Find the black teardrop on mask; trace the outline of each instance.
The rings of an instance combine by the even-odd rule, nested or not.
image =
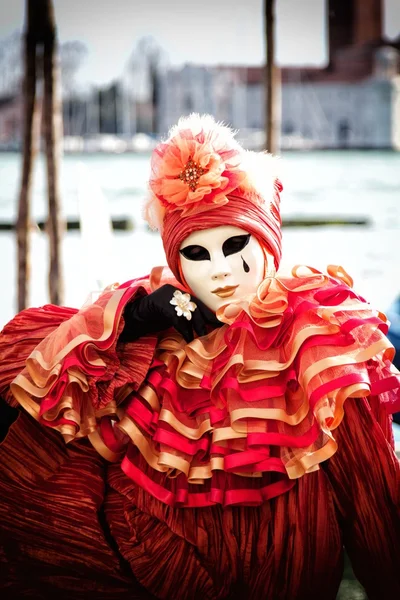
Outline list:
[[[243,262],[243,268],[246,273],[248,273],[250,271],[250,267],[249,266],[243,258],[244,257],[241,257]]]

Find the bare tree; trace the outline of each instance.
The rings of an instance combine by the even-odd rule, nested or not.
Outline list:
[[[265,35],[266,57],[265,80],[265,120],[266,142],[266,149],[270,152],[275,154],[278,150],[280,121],[279,117],[280,113],[279,102],[280,74],[275,63],[275,0],[264,0],[264,15]]]
[[[159,82],[160,74],[166,63],[166,54],[156,41],[152,36],[146,36],[140,39],[130,58],[128,65],[128,69],[136,80],[138,87],[142,88],[137,95],[144,95],[151,100],[152,112],[152,119],[151,128],[153,133],[157,133],[159,128],[158,118],[159,108]]]
[[[76,84],[76,75],[79,69],[86,58],[88,53],[87,47],[81,41],[67,41],[61,44],[60,43],[59,55],[60,53],[61,73],[61,81],[63,90],[66,95],[71,95]]]
[[[37,76],[36,49],[36,43],[34,31],[35,24],[33,6],[27,2],[26,27],[24,43],[24,54],[25,72],[23,90],[23,122],[24,126],[23,141],[23,155],[22,176],[20,189],[17,224],[18,280],[18,311],[26,307],[28,303],[28,290],[30,278],[30,254],[29,233],[31,217],[30,206],[33,164],[38,148],[38,106],[36,100],[36,80]]]
[[[43,119],[43,127],[47,162],[48,204],[49,208],[48,229],[50,249],[49,288],[51,302],[57,304],[62,302],[63,291],[61,269],[61,243],[62,223],[60,215],[59,174],[59,158],[61,147],[61,110],[57,91],[58,69],[56,57],[56,30],[52,0],[26,0],[25,57],[24,108],[24,137],[22,177],[19,202],[17,229],[18,251],[18,309],[22,310],[28,304],[28,288],[30,277],[29,242],[30,214],[30,202],[32,183],[32,168],[37,149],[39,134],[35,117],[37,113],[37,80],[42,71],[44,80]]]
[[[21,31],[17,30],[8,36],[0,40],[0,94],[12,95],[18,93],[21,87],[23,77],[24,65],[24,37]],[[80,41],[75,40],[73,41],[67,41],[59,45],[59,54],[61,69],[61,81],[63,90],[67,96],[71,93],[76,83],[76,74],[87,56],[88,52],[87,47]]]
[[[60,77],[57,55],[57,44],[54,11],[52,0],[43,0],[43,21],[45,32],[43,39],[43,64],[44,86],[43,120],[45,147],[47,163],[48,201],[48,229],[50,252],[49,285],[50,301],[55,304],[61,304],[63,299],[63,284],[61,258],[61,241],[64,225],[61,218],[61,205],[59,185],[59,171],[62,143],[62,115],[59,85]]]
[[[0,94],[5,95],[16,95],[20,90],[23,73],[23,48],[22,37],[20,31],[14,31],[13,33],[0,41]]]

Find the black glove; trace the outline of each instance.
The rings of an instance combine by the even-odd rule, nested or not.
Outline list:
[[[8,432],[9,428],[16,419],[19,413],[18,409],[10,406],[8,404],[1,396],[0,398],[0,442],[2,442],[6,436]]]
[[[146,296],[142,296],[127,304],[123,314],[125,322],[124,328],[119,338],[122,342],[132,341],[150,333],[157,333],[173,327],[189,342],[194,339],[194,331],[200,336],[207,335],[208,327],[215,328],[223,325],[206,305],[196,298],[191,299],[198,306],[192,313],[192,320],[188,320],[183,316],[178,316],[174,306],[170,302],[177,288],[168,283]]]

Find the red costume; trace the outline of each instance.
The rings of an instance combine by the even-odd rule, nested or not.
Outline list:
[[[387,321],[352,290],[350,277],[341,269],[330,268],[327,275],[308,268],[295,268],[290,276],[267,276],[254,296],[216,313],[224,325],[188,343],[173,329],[125,343],[120,341],[126,304],[167,282],[185,287],[174,254],[170,256],[175,215],[172,211],[163,218],[170,237],[165,242],[169,263],[177,278],[158,269],[149,277],[106,290],[95,303],[78,310],[51,306],[23,311],[4,328],[0,341],[0,394],[23,408],[0,447],[0,564],[5,573],[0,588],[7,597],[57,598],[270,599],[335,599],[341,578],[344,544],[357,575],[372,600],[400,596],[400,466],[393,449],[390,413],[400,410],[400,374],[390,365],[394,350],[386,338]],[[280,256],[279,212],[275,212],[269,225],[272,237],[263,240],[278,265]],[[201,215],[188,213],[186,222],[196,229]],[[227,178],[245,196],[242,177]],[[273,205],[278,206],[280,186],[275,181]],[[246,230],[258,233],[254,222]]]

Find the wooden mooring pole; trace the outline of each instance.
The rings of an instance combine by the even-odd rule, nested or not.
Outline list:
[[[48,204],[49,208],[48,229],[50,252],[49,284],[50,302],[57,304],[62,304],[63,294],[60,248],[63,227],[60,212],[59,169],[61,142],[61,109],[57,94],[56,31],[52,0],[26,0],[25,32],[24,37],[25,48],[24,57],[25,67],[23,107],[24,136],[23,141],[23,160],[18,209],[17,230],[17,266],[18,270],[17,281],[17,307],[19,312],[29,304],[30,264],[30,242],[32,179],[33,168],[39,145],[40,133],[39,105],[37,90],[38,79],[44,77],[43,126],[47,164]]]
[[[275,63],[275,0],[264,0],[264,18],[265,40],[266,53],[265,70],[265,118],[266,150],[274,154],[278,153],[279,147],[280,125],[280,73]]]

